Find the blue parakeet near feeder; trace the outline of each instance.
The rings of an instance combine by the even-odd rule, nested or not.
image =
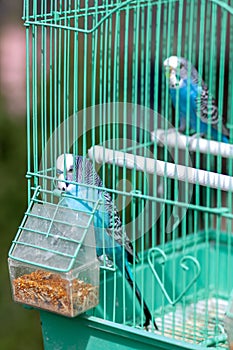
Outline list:
[[[171,56],[164,61],[165,71],[169,78],[169,82],[170,94],[174,108],[176,108],[177,98],[177,90],[179,90],[179,104],[178,108],[179,112],[179,131],[182,132],[186,129],[187,103],[189,103],[190,123],[189,128],[194,130],[197,134],[198,117],[200,121],[199,133],[203,136],[207,136],[208,127],[210,124],[210,131],[211,139],[228,143],[229,141],[229,132],[223,123],[220,125],[218,110],[215,99],[211,95],[206,84],[200,77],[195,67],[188,61],[184,58],[175,56]]]
[[[115,262],[121,273],[125,268],[125,275],[131,287],[134,288],[133,275],[129,264],[133,262],[133,246],[123,229],[121,220],[117,209],[113,202],[109,193],[100,189],[94,189],[91,187],[85,187],[80,184],[96,186],[100,188],[103,187],[102,181],[89,160],[81,156],[74,156],[71,154],[62,154],[57,159],[58,189],[64,191],[68,194],[74,196],[74,198],[66,198],[66,205],[74,209],[78,209],[84,211],[91,212],[93,208],[90,202],[101,199],[103,203],[99,209],[94,215],[94,224],[96,244],[96,252],[99,259],[104,255],[109,259]],[[135,283],[135,290],[136,296],[143,308],[145,316],[144,328],[148,327],[152,318],[146,303],[142,298],[138,287]],[[123,262],[123,249],[125,249],[125,258]],[[74,181],[81,185],[69,183]],[[155,329],[158,329],[156,323],[154,322]]]

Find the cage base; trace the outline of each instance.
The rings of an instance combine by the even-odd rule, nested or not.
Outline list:
[[[208,300],[201,300],[186,307],[185,313],[181,307],[176,306],[176,312],[168,312],[165,316],[162,324],[160,317],[155,319],[161,331],[151,332],[104,320],[96,317],[81,315],[75,318],[71,319],[44,311],[40,311],[44,344],[44,349],[47,350],[61,349],[65,350],[71,349],[88,350],[93,348],[96,350],[105,348],[112,350],[119,348],[123,350],[134,349],[148,350],[153,349],[161,350],[168,349],[178,350],[183,349],[191,350],[210,349],[228,349],[226,337],[222,337],[222,342],[213,341],[214,337],[220,339],[220,337],[216,337],[217,332],[220,334],[223,329],[223,319],[227,304],[227,300],[212,298]],[[216,328],[216,315],[214,311],[216,308],[216,302],[218,306],[218,330]],[[208,312],[208,324],[206,324],[206,315]],[[184,323],[186,331],[183,331]],[[196,320],[194,325],[192,320]]]
[[[175,307],[173,311],[166,313],[163,318],[157,317],[155,320],[161,333],[166,337],[190,343],[199,344],[211,348],[228,349],[227,336],[223,327],[223,321],[225,312],[228,304],[227,300],[211,297],[213,298],[200,300],[196,303],[191,303],[183,308],[181,303]]]

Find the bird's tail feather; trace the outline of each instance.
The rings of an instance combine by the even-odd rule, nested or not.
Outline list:
[[[125,271],[127,280],[133,290],[135,284],[135,293],[140,305],[143,305],[144,314],[146,319],[143,326],[146,328],[148,327],[152,318],[151,314],[145,301],[145,300],[142,299],[141,293],[136,283],[136,282],[133,281],[133,277],[131,269],[128,263],[126,263],[125,266]],[[157,331],[158,329],[157,324],[156,324],[154,320],[154,326]]]

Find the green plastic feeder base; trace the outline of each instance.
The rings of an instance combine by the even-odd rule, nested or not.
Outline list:
[[[124,325],[121,319],[124,305],[132,305],[132,291],[126,287],[125,303],[121,300],[119,288],[116,289],[115,322],[110,318],[114,317],[110,311],[113,300],[111,295],[113,289],[112,276],[108,276],[106,282],[110,294],[105,294],[106,298],[102,298],[104,294],[103,278],[101,278],[100,289],[100,302],[98,306],[87,313],[72,319],[63,316],[41,311],[42,330],[45,350],[70,350],[127,349],[159,349],[228,349],[227,336],[223,326],[224,317],[230,292],[233,287],[233,276],[226,273],[228,264],[233,267],[233,255],[228,252],[233,249],[232,244],[229,245],[229,236],[223,233],[218,235],[213,230],[209,235],[209,240],[206,242],[205,233],[200,231],[198,235],[190,235],[186,241],[186,255],[195,256],[200,265],[200,274],[195,282],[180,299],[179,303],[172,305],[164,296],[150,269],[147,261],[137,269],[136,276],[143,269],[147,286],[144,290],[144,295],[150,309],[153,310],[152,296],[149,281],[154,284],[153,293],[156,297],[156,302],[154,316],[160,331],[146,331],[129,325],[133,325],[130,308],[125,310],[126,321],[128,325]],[[177,239],[175,245],[166,244],[164,251],[167,257],[166,281],[170,283],[165,285],[168,295],[172,295],[172,277],[175,270],[180,271],[180,262],[182,258],[183,239]],[[177,296],[181,295],[183,282],[180,277],[176,282]],[[221,261],[221,269],[216,263]],[[138,304],[134,312],[138,314]],[[106,316],[104,317],[103,309],[106,309]],[[192,272],[188,278],[192,280]],[[117,278],[121,278],[119,273]]]
[[[155,350],[173,349],[171,350],[187,349],[185,342],[179,341],[133,328],[132,327],[120,325],[112,322],[99,319],[95,317],[89,317],[81,316],[71,319],[65,317],[42,311],[39,314],[41,314],[42,329],[44,341],[44,350],[101,350],[105,349],[110,350],[114,350],[118,349],[123,350],[135,349],[142,350],[147,350],[151,349]],[[188,349],[199,350],[201,346],[189,344]],[[208,348],[202,347],[201,349],[206,349]]]

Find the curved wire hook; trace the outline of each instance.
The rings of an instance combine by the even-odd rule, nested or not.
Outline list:
[[[164,251],[159,248],[155,247],[157,248],[151,248],[148,252],[148,262],[151,269],[163,293],[168,301],[171,305],[175,305],[176,303],[182,299],[182,298],[196,281],[198,278],[200,274],[201,270],[200,264],[196,258],[192,256],[186,255],[188,256],[183,256],[181,260],[180,261],[180,265],[184,271],[188,271],[189,269],[188,265],[186,263],[187,261],[191,261],[193,263],[196,270],[193,277],[182,292],[181,292],[179,296],[173,300],[170,297],[167,292],[165,287],[158,274],[154,266],[154,264],[152,260],[153,259],[156,252],[160,254],[161,255],[163,260],[160,263],[160,265],[165,265],[168,259]]]

